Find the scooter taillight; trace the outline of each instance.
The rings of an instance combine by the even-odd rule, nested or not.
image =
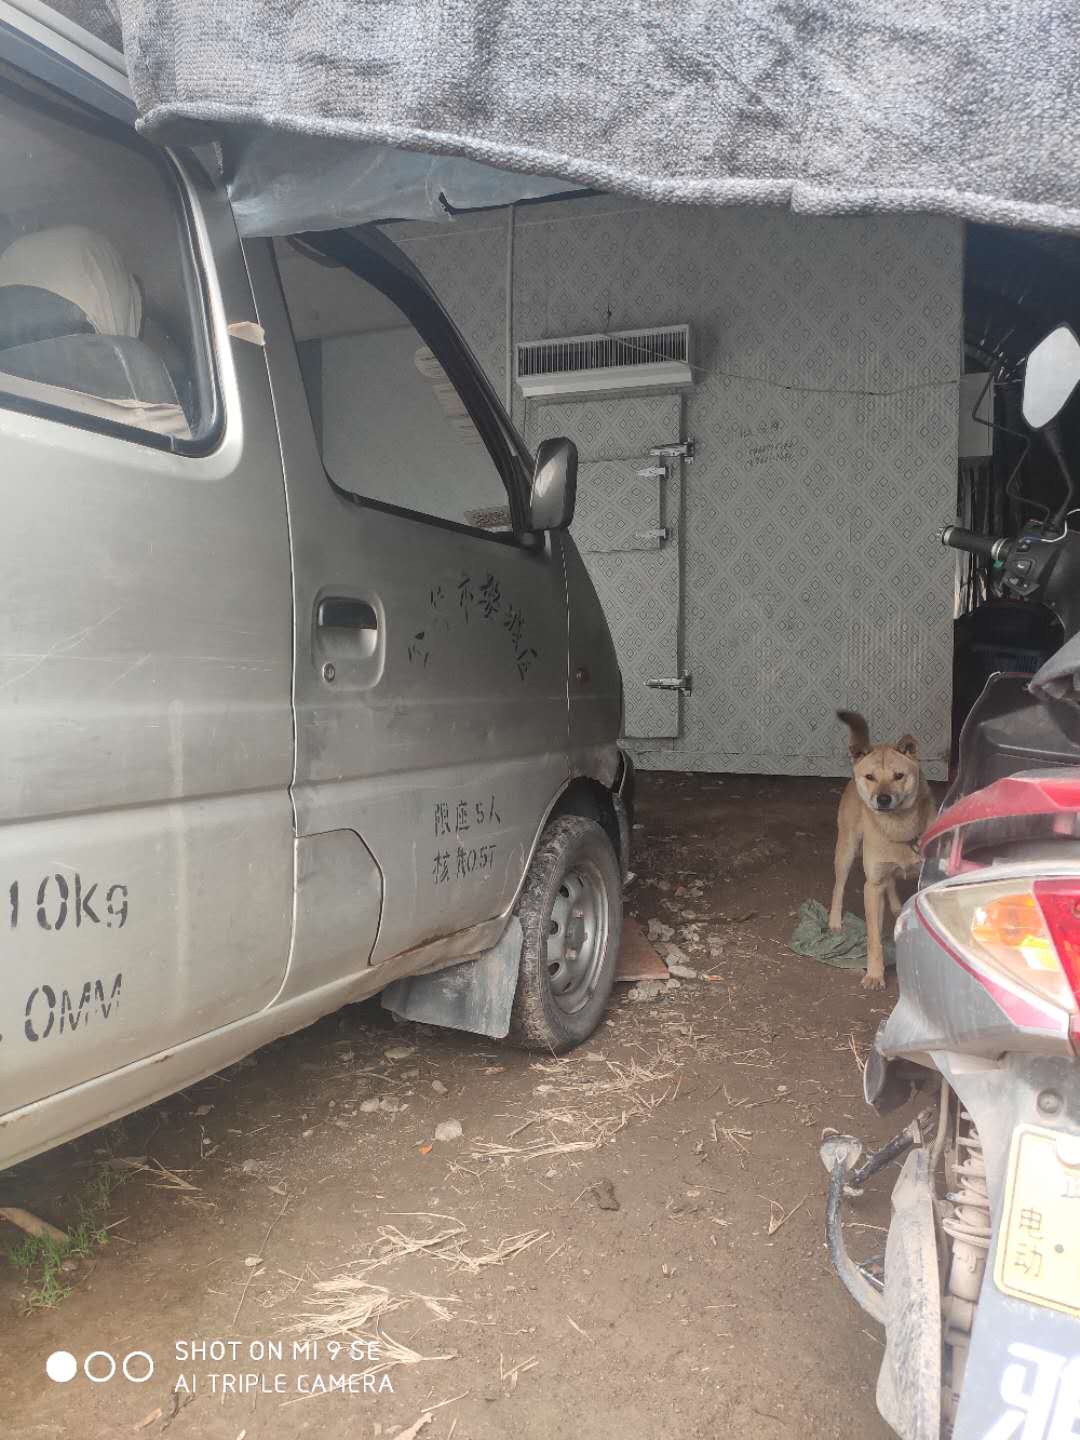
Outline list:
[[[1010,879],[931,887],[918,901],[964,967],[989,990],[1000,1007],[1022,1028],[1069,1034],[1075,1047],[1080,1048],[1080,878],[1030,879],[1015,876]]]
[[[1080,1012],[1080,878],[1035,880],[1033,890],[1051,935],[1057,957],[1072,993],[1074,1007]],[[1080,1049],[1080,1013],[1073,1013],[1070,1030],[1075,1046]]]
[[[1006,845],[1060,838],[1074,840],[1080,836],[1080,766],[1046,772],[1025,772],[1005,778],[965,796],[939,814],[919,840],[924,856],[935,859],[945,875],[970,873],[986,865],[985,854]]]

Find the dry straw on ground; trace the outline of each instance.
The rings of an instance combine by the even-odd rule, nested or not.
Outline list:
[[[522,1117],[503,1141],[476,1140],[465,1154],[484,1171],[494,1166],[596,1150],[610,1143],[630,1122],[646,1120],[678,1090],[678,1071],[658,1053],[645,1064],[635,1058],[620,1062],[589,1055],[572,1061],[537,1062],[532,1068],[546,1077],[533,1088],[542,1103]],[[459,1164],[450,1168],[476,1175],[467,1165]]]
[[[468,1228],[456,1217],[417,1211],[400,1217],[429,1222],[426,1227],[416,1226],[407,1231],[392,1223],[382,1224],[368,1254],[333,1277],[316,1282],[309,1291],[304,1306],[289,1329],[313,1340],[328,1340],[339,1336],[376,1343],[378,1357],[361,1373],[375,1375],[399,1366],[453,1358],[450,1354],[424,1355],[387,1335],[382,1326],[387,1317],[410,1306],[423,1306],[431,1317],[442,1322],[452,1322],[460,1298],[453,1296],[431,1296],[412,1291],[397,1293],[368,1279],[375,1271],[417,1255],[425,1255],[448,1266],[452,1273],[477,1274],[489,1267],[500,1266],[547,1237],[550,1232],[534,1230],[502,1238],[491,1248],[468,1248]]]

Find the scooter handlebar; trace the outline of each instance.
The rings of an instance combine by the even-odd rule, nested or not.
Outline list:
[[[948,547],[981,557],[993,562],[1004,562],[1011,548],[1012,542],[1009,538],[981,534],[953,525],[946,525],[940,532],[941,543]]]

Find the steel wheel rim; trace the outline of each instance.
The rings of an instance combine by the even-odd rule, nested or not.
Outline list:
[[[567,866],[557,888],[548,916],[546,957],[549,986],[555,1004],[565,1014],[575,1013],[587,1004],[595,992],[606,953],[610,923],[608,896],[602,872],[591,860],[581,859]]]

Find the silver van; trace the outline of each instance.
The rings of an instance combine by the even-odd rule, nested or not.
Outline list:
[[[412,264],[375,229],[240,244],[215,154],[162,152],[137,138],[118,57],[60,21],[47,29],[31,4],[0,3],[0,1136],[0,1169],[163,1096],[346,1003],[380,992],[395,1013],[560,1051],[582,1041],[599,1023],[614,977],[630,826],[632,769],[620,750],[621,681],[606,622],[567,527],[573,515],[577,458],[568,440],[545,441],[533,462],[453,325]]]

